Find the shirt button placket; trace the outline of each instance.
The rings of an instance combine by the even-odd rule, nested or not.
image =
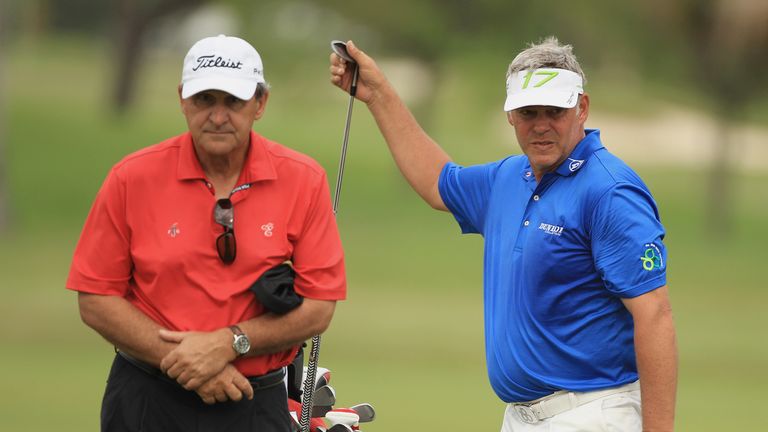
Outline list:
[[[533,198],[533,201],[539,201],[540,198],[539,195],[535,195],[531,198]],[[527,227],[530,225],[530,221],[529,220],[525,220],[523,224],[526,228]]]

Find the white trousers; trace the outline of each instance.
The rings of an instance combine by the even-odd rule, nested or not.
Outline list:
[[[642,432],[641,400],[639,389],[605,396],[533,424],[525,423],[518,413],[508,404],[505,413],[501,432]]]

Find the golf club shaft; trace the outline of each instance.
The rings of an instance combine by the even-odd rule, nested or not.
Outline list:
[[[302,399],[302,408],[300,422],[301,432],[309,432],[312,409],[315,380],[319,359],[320,334],[312,337],[312,345],[307,367],[307,374],[304,384],[304,393]],[[347,151],[352,110],[356,92],[359,68],[355,63],[354,68],[353,77],[350,89],[350,98],[347,113],[342,147],[333,204],[333,214],[337,215]]]
[[[333,204],[333,212],[335,216],[337,214],[342,184],[346,158],[353,107],[357,87],[358,71],[357,65],[354,65],[354,70],[352,84],[350,90],[350,96],[347,113],[344,132],[342,148],[340,158]]]

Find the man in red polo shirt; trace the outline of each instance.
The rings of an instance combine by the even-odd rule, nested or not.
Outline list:
[[[95,200],[75,252],[66,288],[77,291],[82,320],[120,350],[112,366],[102,406],[101,423],[104,431],[290,431],[284,373],[302,341],[328,328],[337,300],[345,299],[346,285],[341,244],[332,209],[324,170],[312,159],[252,132],[252,124],[263,116],[269,95],[259,54],[246,40],[222,35],[199,40],[186,55],[179,92],[181,108],[190,131],[127,156],[111,169]],[[289,260],[295,272],[294,289],[304,301],[290,312],[280,315],[268,312],[249,288],[264,272]]]

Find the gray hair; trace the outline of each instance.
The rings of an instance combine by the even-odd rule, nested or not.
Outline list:
[[[576,57],[573,53],[573,47],[570,45],[562,45],[555,36],[548,36],[538,43],[531,43],[528,48],[519,53],[509,65],[507,73],[507,77],[517,72],[542,68],[555,68],[569,70],[580,75],[585,87],[587,82],[586,77]]]
[[[270,86],[268,83],[258,83],[256,88],[255,91],[255,97],[257,100],[262,98],[263,96],[269,92]]]

